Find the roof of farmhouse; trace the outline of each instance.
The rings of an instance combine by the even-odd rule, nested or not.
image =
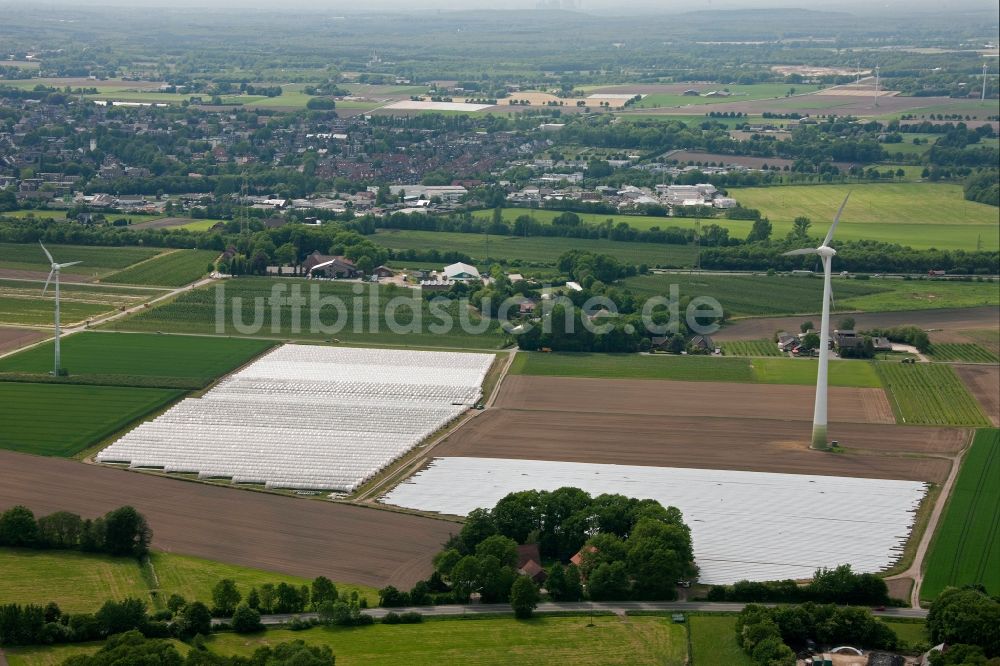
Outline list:
[[[450,279],[465,277],[479,278],[480,274],[477,268],[468,264],[460,262],[444,267],[444,272],[447,278]]]

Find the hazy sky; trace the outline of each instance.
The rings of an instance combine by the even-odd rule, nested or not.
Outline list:
[[[495,0],[366,0],[362,2],[343,0],[205,0],[57,0],[49,1],[27,3],[38,7],[65,6],[93,7],[100,6],[143,6],[220,8],[251,7],[265,9],[287,10],[291,9],[349,13],[383,11],[485,10],[496,9],[532,9],[543,3],[561,2],[567,8],[575,6],[581,11],[601,14],[674,13],[704,10],[785,8],[792,7],[827,11],[874,12],[964,10],[997,11],[997,0],[950,0],[946,3],[936,0],[843,0],[834,4],[821,0],[676,0],[536,0],[509,0],[499,3]]]

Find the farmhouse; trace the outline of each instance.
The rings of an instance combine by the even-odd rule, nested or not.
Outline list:
[[[852,330],[836,330],[834,333],[834,340],[835,344],[838,349],[853,349],[862,345],[863,343],[863,338],[857,335],[856,331]]]
[[[321,255],[317,251],[307,257],[302,266],[303,272],[313,277],[342,278],[349,278],[356,277],[359,272],[352,261],[342,256],[331,256]]]

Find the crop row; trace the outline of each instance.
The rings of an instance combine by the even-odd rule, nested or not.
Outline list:
[[[937,364],[878,363],[877,367],[885,387],[889,392],[898,418],[905,424],[946,425],[989,425],[980,407],[950,366]]]

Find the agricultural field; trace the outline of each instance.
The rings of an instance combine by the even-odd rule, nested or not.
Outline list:
[[[779,350],[776,343],[769,339],[758,339],[756,340],[741,340],[727,341],[721,345],[724,354],[728,356],[763,357],[776,357],[787,356],[787,354]]]
[[[0,421],[5,425],[0,434],[0,448],[46,456],[71,456],[117,431],[146,414],[182,396],[184,392],[179,390],[109,386],[82,386],[47,384],[8,383],[0,383]]]
[[[101,282],[143,285],[182,286],[198,279],[209,273],[208,268],[220,254],[210,250],[178,250],[162,254],[150,260],[132,266],[124,270],[106,277]]]
[[[920,592],[921,599],[932,600],[946,587],[973,584],[984,585],[989,593],[995,595],[1000,593],[1000,486],[996,481],[1000,476],[1000,429],[984,429],[977,432],[971,448],[967,453],[941,523],[926,560],[925,576]]]
[[[979,406],[950,365],[928,363],[909,364],[882,362],[875,365],[886,389],[891,397],[890,401],[900,423],[909,424],[944,425],[990,425]]]
[[[694,106],[747,101],[760,99],[783,98],[791,90],[795,90],[800,93],[808,91],[805,85],[792,86],[782,83],[764,83],[747,85],[704,85],[694,84],[686,87],[700,89],[703,93],[713,90],[728,90],[732,95],[721,97],[689,96],[683,95],[683,89],[676,92],[652,92],[648,94],[640,101],[631,107],[637,109],[650,109],[667,107]],[[621,92],[630,92],[625,85]],[[816,86],[809,86],[808,90],[814,90]]]
[[[762,274],[728,275],[671,273],[640,276],[625,279],[624,284],[640,298],[668,294],[671,284],[679,287],[681,297],[710,296],[721,302],[726,318],[818,313],[822,299],[822,281],[819,277],[784,275],[767,276]],[[995,282],[965,282],[934,280],[858,280],[835,277],[833,283],[835,301],[834,312],[877,312],[947,308],[975,307],[1000,304],[1000,289]]]
[[[552,265],[563,252],[574,249],[608,254],[628,264],[637,265],[684,267],[693,265],[696,253],[692,246],[626,242],[601,239],[578,239],[574,238],[501,236],[491,235],[489,239],[489,255],[492,260],[508,264],[531,263]],[[396,250],[420,250],[457,251],[482,261],[486,256],[486,235],[445,232],[383,230],[373,237],[374,242],[385,247]],[[519,209],[504,209],[508,211]]]
[[[415,347],[499,348],[503,341],[496,322],[482,322],[476,315],[458,311],[458,304],[453,304],[440,316],[413,290],[393,286],[361,285],[354,283],[258,278],[243,278],[185,292],[172,301],[110,323],[110,329],[127,331],[158,331],[186,333],[270,336],[286,338],[332,340],[380,345]],[[268,306],[254,307],[255,299],[271,299],[273,286],[282,291],[278,295],[288,296],[294,287],[301,289],[301,297],[320,306],[302,305],[298,325],[293,320],[293,309],[288,303],[281,306],[278,320],[272,321],[274,308]],[[389,328],[387,318],[388,300],[402,296],[407,302],[395,309],[396,333]],[[433,333],[431,326],[442,325],[446,313],[454,324],[449,332]],[[483,329],[481,333],[465,332],[459,324],[460,316]],[[225,300],[224,322],[216,322],[216,300],[219,296]],[[318,299],[312,299],[313,290],[317,290]],[[371,309],[378,311],[377,317],[372,316]],[[356,286],[362,289],[360,294],[355,293]]]
[[[694,229],[696,225],[717,224],[729,228],[731,232],[741,237],[746,235],[752,227],[752,221],[740,220],[728,220],[720,218],[688,218],[641,215],[607,214],[583,212],[575,212],[583,222],[589,225],[601,225],[610,220],[616,225],[623,222],[636,229],[647,230],[654,228],[664,229],[671,227]],[[521,208],[503,208],[501,215],[504,222],[512,225],[519,216],[526,215],[533,218],[538,222],[547,224],[564,212],[557,210]],[[472,216],[481,219],[492,219],[493,211],[490,209],[473,211]],[[565,243],[577,239],[559,238]]]
[[[253,339],[220,337],[95,332],[89,331],[66,337],[61,342],[61,356],[63,364],[71,373],[70,380],[79,379],[88,383],[127,386],[160,386],[172,388],[201,388],[217,377],[230,372],[273,346],[273,342]],[[0,360],[0,380],[7,373],[42,374],[50,371],[53,357],[53,343],[49,342]]]
[[[85,284],[60,284],[60,310],[62,326],[66,327],[118,309],[137,305],[160,294],[157,290],[113,287]],[[51,285],[43,297],[42,293],[44,282],[24,280],[9,280],[0,278],[0,323],[51,327],[54,323],[54,289]]]
[[[992,352],[974,343],[934,343],[927,355],[935,361],[978,363],[999,363],[1000,359]]]
[[[733,615],[689,615],[687,619],[691,648],[691,663],[701,666],[753,666],[753,662],[737,643],[735,629],[737,617]]]
[[[244,597],[252,587],[283,582],[299,587],[311,583],[310,579],[217,562],[184,555],[153,551],[149,559],[160,586],[152,587],[153,578],[147,566],[130,557],[118,557],[74,551],[53,551],[0,548],[0,570],[17,572],[16,576],[0,577],[0,602],[12,601],[42,605],[54,600],[64,612],[75,613],[95,612],[106,599],[122,600],[127,597],[142,599],[153,609],[163,608],[170,595],[179,594],[189,601],[201,601],[211,606],[211,588],[224,577],[233,580]],[[337,583],[338,591],[346,596],[355,590],[373,606],[378,602],[377,591],[367,587]]]
[[[207,641],[208,648],[215,653],[248,656],[260,645],[299,639],[312,644],[330,645],[340,666],[362,664],[368,666],[406,664],[435,666],[439,664],[474,664],[484,666],[528,663],[543,666],[561,666],[567,664],[612,666],[618,664],[661,664],[676,666],[684,665],[687,650],[683,626],[671,624],[669,618],[634,616],[626,619],[606,616],[574,617],[548,616],[525,621],[508,618],[432,620],[416,625],[377,625],[361,628],[317,628],[302,632],[279,630],[258,636],[241,636],[233,634],[217,634]]]
[[[744,206],[758,209],[772,221],[775,236],[783,236],[788,232],[795,217],[806,216],[812,220],[811,236],[822,236],[847,193],[852,192],[837,232],[838,240],[874,240],[903,244],[918,249],[930,248],[975,250],[980,242],[985,250],[1000,250],[1000,231],[994,207],[964,200],[961,185],[946,183],[897,183],[891,184],[800,185],[763,188],[732,188],[729,193]]]
[[[882,620],[897,636],[901,643],[901,649],[913,652],[917,646],[928,646],[931,641],[926,629],[926,624],[924,620],[917,621],[895,620],[882,618]]]
[[[157,249],[130,247],[105,247],[50,244],[46,246],[57,262],[65,263],[78,260],[84,263],[66,270],[62,278],[69,280],[71,276],[100,277],[150,258],[162,251]],[[0,269],[44,272],[42,279],[49,273],[50,264],[39,244],[0,243]]]
[[[806,385],[816,384],[816,362],[808,359],[754,358],[738,357],[621,354],[520,352],[509,370],[513,374],[548,376],[724,382]],[[881,388],[881,382],[869,362],[846,361],[831,361],[829,373],[830,386],[861,388]]]

